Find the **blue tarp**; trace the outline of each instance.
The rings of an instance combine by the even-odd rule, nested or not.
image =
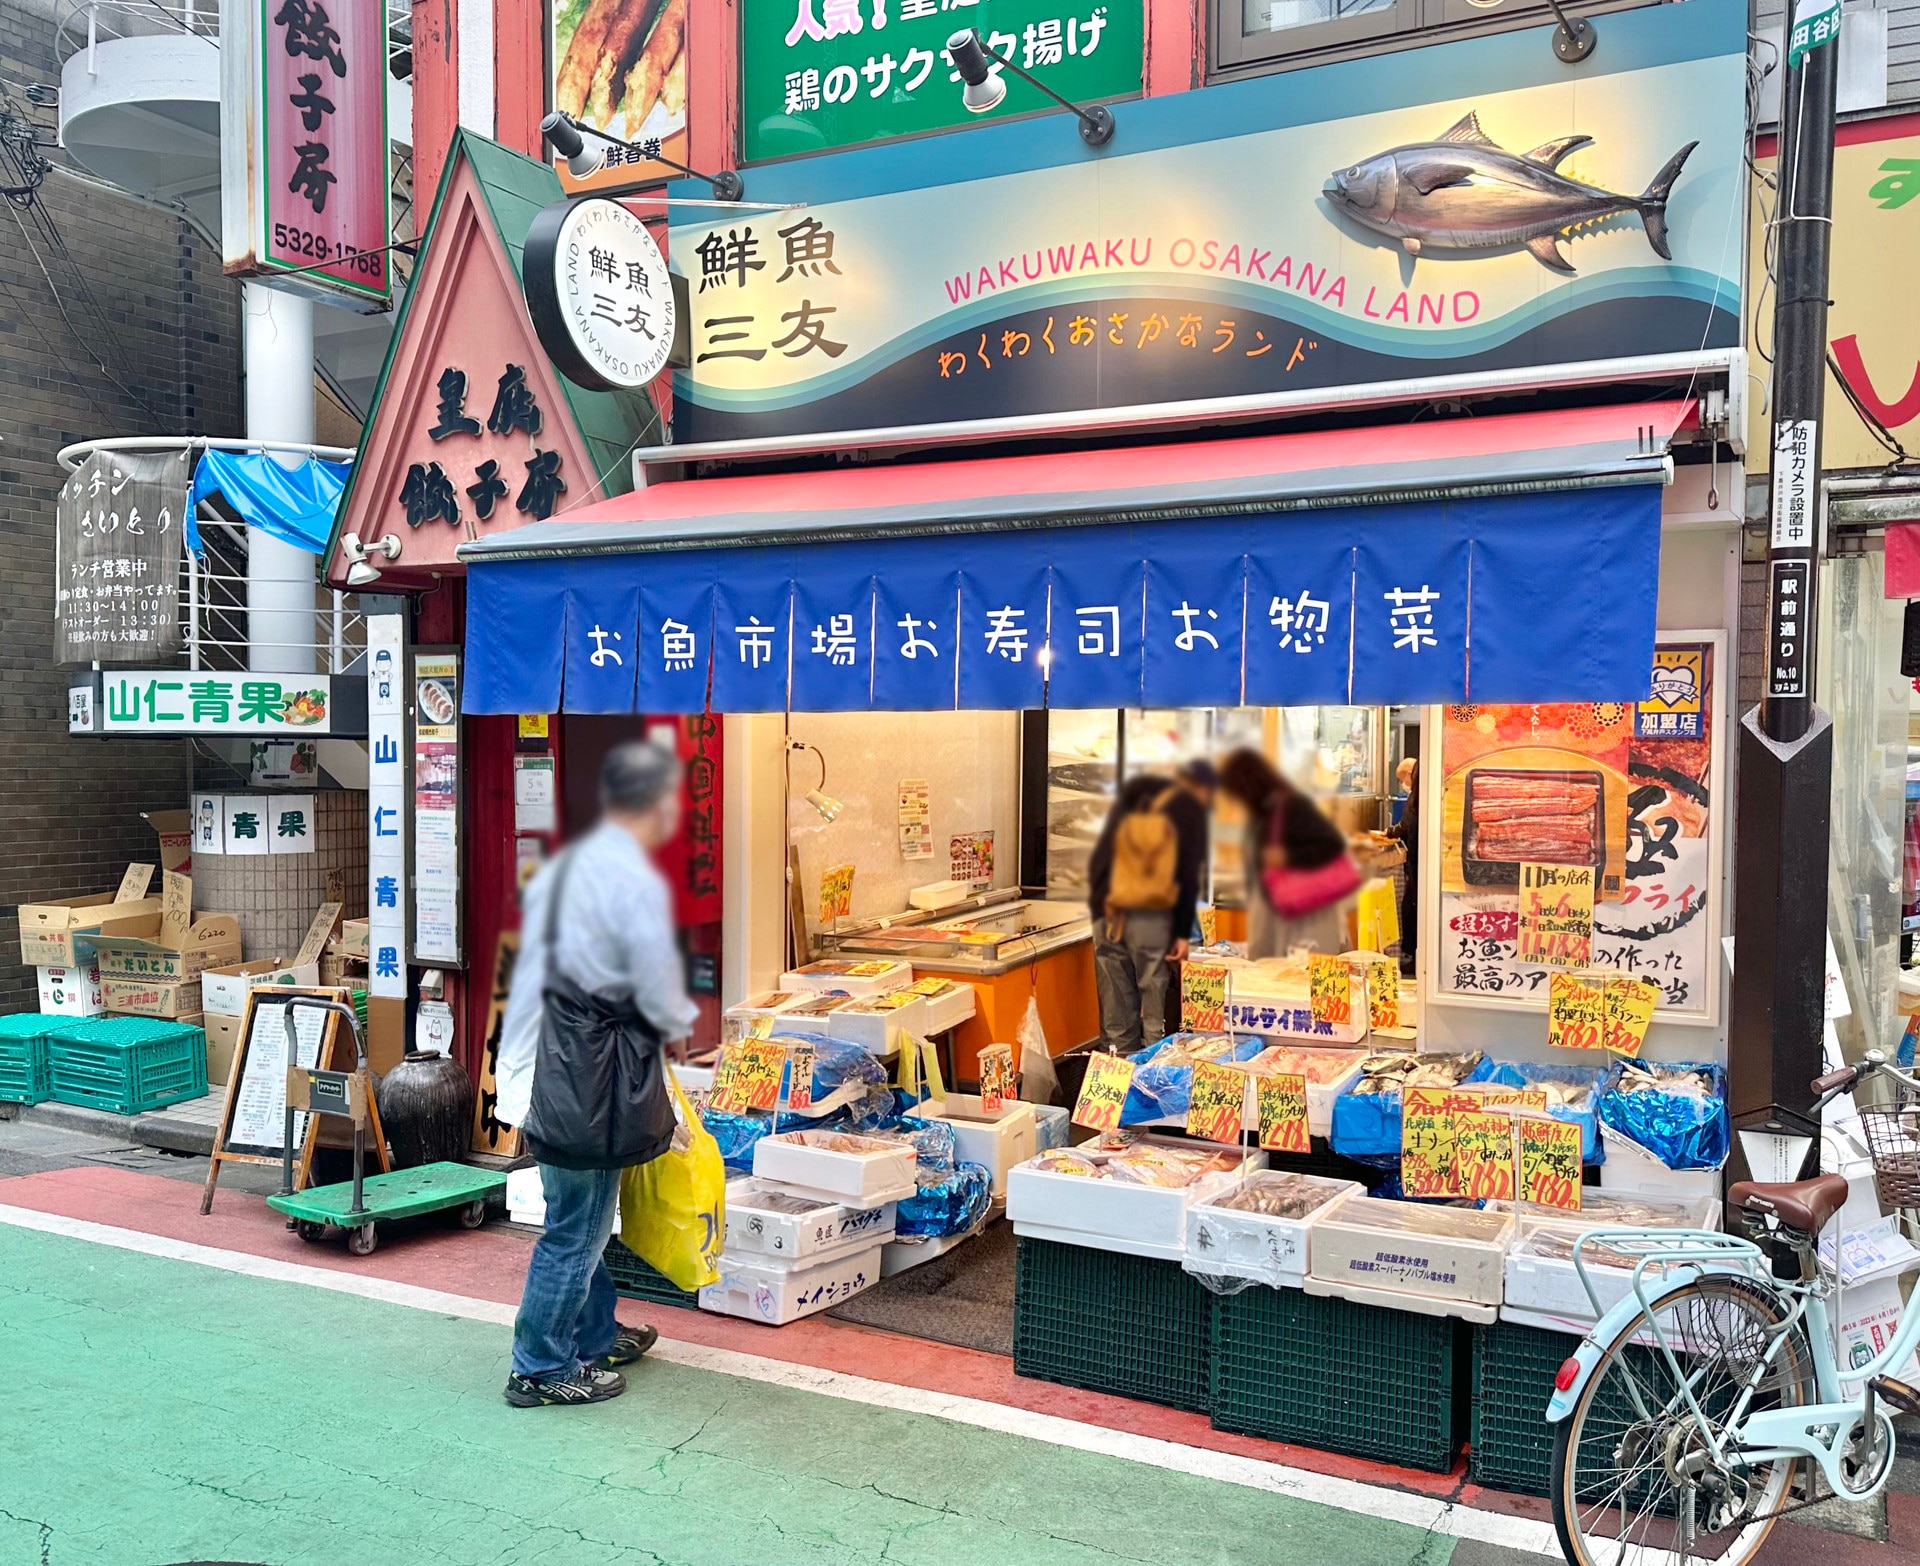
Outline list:
[[[1550,1107],[1548,1113],[1555,1118],[1581,1125],[1583,1133],[1582,1148],[1583,1163],[1597,1165],[1605,1162],[1605,1149],[1598,1132],[1597,1099],[1599,1085],[1607,1073],[1607,1067],[1525,1062],[1504,1062],[1499,1065],[1488,1080],[1503,1087],[1526,1088],[1549,1082],[1577,1085],[1589,1090],[1585,1109],[1563,1105]]]
[[[1652,484],[1618,488],[1148,524],[1060,526],[1015,531],[470,562],[465,707],[474,713],[912,710],[1398,702],[1636,700],[1650,689],[1662,492]]]
[[[351,464],[310,458],[289,469],[266,453],[208,450],[201,454],[189,495],[186,529],[187,546],[197,555],[202,549],[194,507],[214,494],[222,495],[248,526],[316,555],[326,549]]]

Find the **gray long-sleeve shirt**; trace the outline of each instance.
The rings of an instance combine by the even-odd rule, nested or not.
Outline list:
[[[587,991],[616,1000],[630,998],[665,1041],[687,1037],[698,1011],[685,992],[682,959],[675,939],[670,888],[634,837],[622,827],[605,822],[567,850],[571,864],[554,934],[559,969]],[[521,949],[515,964],[496,1067],[499,1119],[511,1125],[522,1125],[530,1109],[546,977],[554,956],[546,948],[547,909],[559,871],[558,859],[541,869],[524,893]]]

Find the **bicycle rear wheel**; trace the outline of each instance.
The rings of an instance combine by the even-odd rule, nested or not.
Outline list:
[[[1744,1388],[1759,1378],[1745,1412],[1804,1405],[1815,1397],[1812,1361],[1802,1332],[1794,1327],[1768,1363],[1765,1358],[1787,1314],[1779,1299],[1765,1285],[1742,1277],[1707,1276],[1669,1294],[1638,1315],[1603,1354],[1571,1415],[1557,1426],[1552,1506],[1563,1552],[1571,1566],[1740,1566],[1759,1551],[1792,1489],[1797,1464],[1792,1460],[1749,1465],[1715,1463],[1705,1434],[1684,1393],[1683,1380],[1717,1438]],[[1655,1325],[1679,1362],[1681,1375],[1656,1345]]]

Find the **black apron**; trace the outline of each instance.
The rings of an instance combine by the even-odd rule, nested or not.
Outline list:
[[[630,998],[616,1000],[590,993],[559,969],[556,936],[572,851],[559,864],[544,931],[547,966],[529,1114],[523,1128],[529,1150],[538,1162],[575,1170],[620,1169],[652,1161],[670,1147],[676,1121],[665,1079],[663,1040]]]

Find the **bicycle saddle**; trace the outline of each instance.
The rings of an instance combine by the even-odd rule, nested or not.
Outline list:
[[[1808,1180],[1790,1183],[1737,1182],[1728,1190],[1728,1203],[1737,1209],[1774,1216],[1785,1226],[1807,1234],[1817,1234],[1846,1203],[1849,1192],[1847,1178],[1838,1174],[1827,1174]]]

